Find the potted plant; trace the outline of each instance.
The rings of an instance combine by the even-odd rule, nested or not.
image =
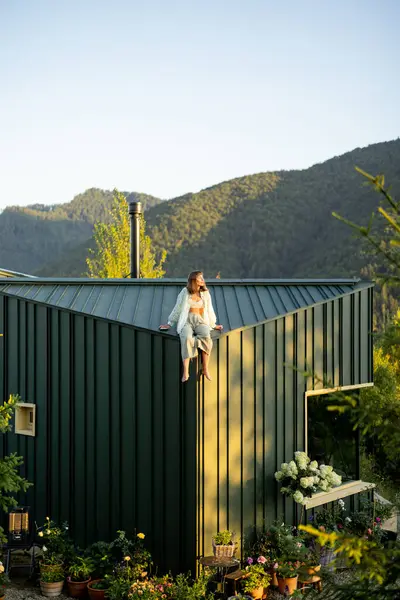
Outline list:
[[[40,563],[40,586],[42,595],[49,597],[55,597],[60,595],[62,591],[64,583],[64,566],[59,556],[48,553],[47,548],[43,545],[43,556]]]
[[[9,582],[9,580],[8,576],[5,572],[4,566],[2,562],[0,560],[0,600],[4,600],[6,592],[6,588]]]
[[[68,568],[67,587],[70,596],[76,598],[83,598],[87,596],[87,585],[91,579],[91,574],[94,569],[94,565],[89,557],[76,556],[74,560],[70,564]]]
[[[110,582],[108,578],[101,578],[88,581],[87,587],[88,593],[90,600],[104,600],[106,593],[110,586]]]
[[[249,595],[254,599],[262,599],[266,591],[270,584],[271,579],[271,575],[266,572],[263,563],[257,563],[255,564],[248,564],[245,570],[246,572],[244,580],[243,578],[242,587],[243,591]]]
[[[319,578],[319,573],[321,568],[320,559],[320,553],[314,546],[310,546],[307,550],[300,568],[299,572],[302,580],[312,583],[315,578]]]
[[[332,466],[322,464],[318,465],[317,461],[312,461],[305,452],[296,451],[294,460],[287,463],[282,463],[280,469],[275,474],[275,479],[282,484],[281,491],[282,494],[292,497],[295,502],[304,505],[306,497],[311,497],[314,493],[321,492],[328,492],[334,487],[342,484],[342,478],[334,471]]]
[[[298,576],[298,572],[301,565],[300,561],[283,560],[278,563],[277,573],[278,581],[279,592],[285,596],[290,595],[296,590],[297,586]]]
[[[300,558],[303,548],[303,543],[301,538],[294,536],[294,527],[286,524],[281,520],[276,521],[265,531],[257,533],[256,540],[252,548],[252,554],[253,562],[257,562],[257,556],[263,556],[266,560],[265,566],[271,577],[271,586],[278,587],[278,582],[276,572],[279,557],[285,556],[296,560]]]
[[[235,536],[235,533],[228,530],[222,530],[224,531],[217,532],[212,539],[212,543],[214,556],[219,557],[233,557],[236,551],[237,544],[234,540]]]

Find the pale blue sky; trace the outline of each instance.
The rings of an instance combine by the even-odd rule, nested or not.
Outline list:
[[[167,198],[200,189],[231,178],[262,171],[306,167],[357,147],[400,136],[399,34],[400,0],[52,0],[0,0],[0,205],[65,202],[90,187],[136,190]]]

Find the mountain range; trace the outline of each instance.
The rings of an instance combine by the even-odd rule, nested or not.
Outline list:
[[[124,192],[127,197],[141,200],[144,206],[147,229],[157,253],[167,249],[166,276],[185,276],[190,270],[203,269],[207,277],[240,278],[344,277],[357,275],[369,261],[359,240],[352,237],[351,230],[332,216],[332,211],[364,225],[380,200],[355,170],[355,165],[372,174],[384,173],[394,196],[400,198],[400,139],[359,148],[303,170],[267,172],[237,178],[200,191],[166,201],[144,194]],[[85,261],[95,221],[107,220],[113,192],[93,188],[77,196],[70,203],[47,206],[39,204],[26,207],[8,207],[0,214],[0,267],[45,276],[83,276],[86,271]],[[377,228],[382,226],[377,219]]]

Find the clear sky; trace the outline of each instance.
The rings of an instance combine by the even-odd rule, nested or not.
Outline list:
[[[142,191],[167,199],[241,175],[270,170],[303,168],[358,147],[400,136],[400,35],[400,0],[0,0],[0,205],[66,202],[89,187]]]

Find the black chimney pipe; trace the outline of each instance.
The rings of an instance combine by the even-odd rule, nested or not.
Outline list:
[[[129,203],[130,229],[130,277],[136,279],[140,277],[140,220],[142,212],[142,207],[141,202],[136,202],[134,201]]]

